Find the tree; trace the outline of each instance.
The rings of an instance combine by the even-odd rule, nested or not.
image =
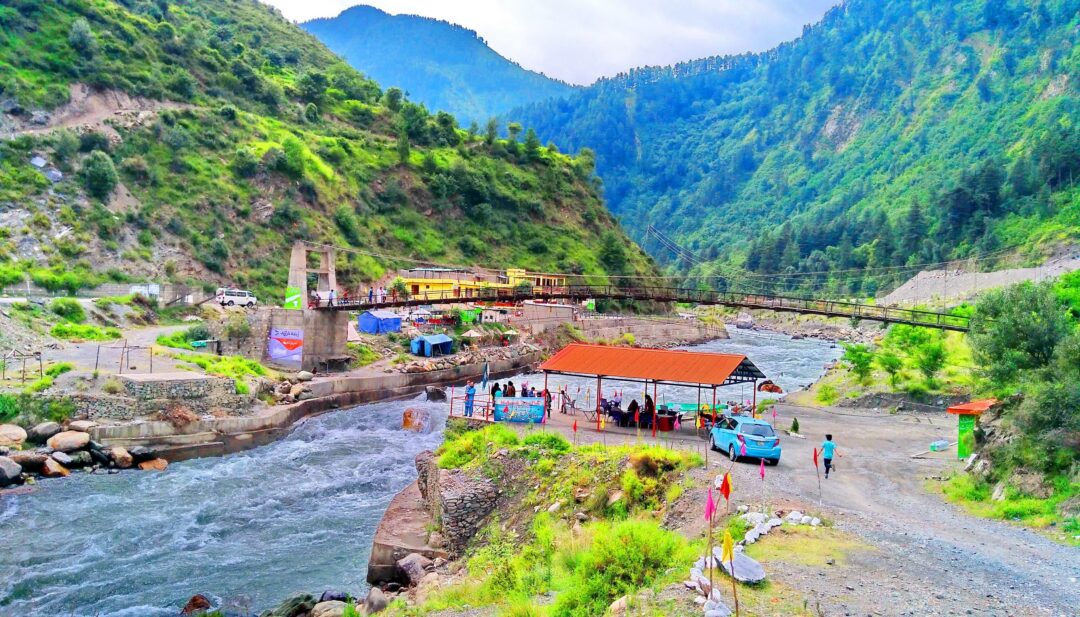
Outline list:
[[[617,235],[609,229],[602,235],[598,257],[608,274],[613,275],[622,275],[626,273],[628,262],[628,257],[623,243]]]
[[[400,163],[404,164],[408,164],[411,152],[410,147],[409,137],[404,127],[400,125],[397,135],[397,151]]]
[[[843,358],[849,365],[852,371],[858,377],[859,381],[864,382],[869,378],[872,371],[872,363],[874,359],[874,353],[866,345],[860,344],[852,344],[848,345],[844,345],[844,350]]]
[[[526,157],[531,161],[539,160],[541,143],[534,129],[529,128],[526,134],[524,149]]]
[[[508,124],[507,129],[511,141],[516,142],[518,137],[521,132],[523,128],[521,124],[516,122],[511,122],[513,123]]]
[[[474,121],[470,123],[467,132],[467,142],[472,144],[475,140],[480,130],[479,125]]]
[[[386,91],[384,97],[386,106],[393,112],[397,112],[400,111],[404,97],[403,91],[395,86]]]
[[[972,317],[969,335],[974,357],[987,377],[999,382],[1013,382],[1021,370],[1039,369],[1049,364],[1059,343],[1068,335],[1070,328],[1065,308],[1049,283],[1036,284],[1028,282],[1002,289],[987,292],[978,303]]]
[[[95,150],[87,158],[82,169],[84,185],[90,195],[104,201],[110,197],[118,182],[118,176],[112,160],[108,155],[99,150]]]
[[[895,388],[898,382],[899,373],[903,367],[903,363],[901,358],[891,351],[882,351],[876,355],[877,365],[889,375],[889,382],[891,387]]]
[[[497,118],[490,118],[486,124],[485,142],[489,147],[494,144],[498,137],[499,124]]]
[[[90,58],[97,52],[97,40],[87,20],[83,18],[79,18],[73,22],[68,37],[69,43],[77,52],[85,58]]]
[[[915,350],[914,356],[915,364],[918,369],[924,376],[928,384],[932,385],[935,381],[936,376],[944,366],[947,356],[944,344],[939,341],[932,341],[922,345]]]
[[[305,73],[297,80],[297,87],[301,101],[310,103],[319,103],[322,99],[329,84],[329,80],[324,72],[312,70]]]
[[[917,257],[921,250],[927,231],[925,220],[920,206],[916,201],[909,209],[904,220],[900,246],[905,260],[913,260],[918,261]]]

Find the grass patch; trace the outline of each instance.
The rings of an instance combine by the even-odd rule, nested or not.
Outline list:
[[[18,394],[0,393],[0,423],[7,423],[12,422],[21,426],[28,428],[45,421],[64,422],[74,414],[75,408],[69,399],[44,398],[25,393]]]
[[[55,337],[71,341],[104,341],[115,340],[121,338],[121,333],[118,328],[110,327],[103,327],[87,324],[78,324],[66,322],[61,322],[51,328],[50,334]]]
[[[176,359],[193,364],[204,370],[207,374],[231,378],[235,381],[237,394],[250,394],[250,388],[247,382],[248,378],[264,376],[271,374],[269,370],[258,362],[239,356],[219,356],[192,354],[177,354]]]
[[[766,536],[746,548],[746,555],[762,562],[781,562],[821,568],[827,567],[829,559],[838,565],[846,564],[849,556],[856,551],[871,550],[871,547],[858,541],[851,536],[833,528],[825,527],[795,526],[785,525],[774,529]]]
[[[203,324],[197,324],[186,329],[172,333],[159,335],[156,340],[156,344],[166,347],[179,349],[194,350],[193,342],[208,340],[213,337],[207,327]]]
[[[1080,483],[1070,481],[1067,476],[1056,476],[1048,480],[1054,489],[1051,497],[1043,499],[1021,493],[1012,486],[1007,486],[1004,492],[1004,499],[997,501],[992,499],[993,488],[989,483],[980,481],[969,474],[960,473],[951,477],[937,488],[947,501],[958,505],[971,514],[980,517],[1007,521],[1024,526],[1048,531],[1052,529],[1061,531],[1064,536],[1050,535],[1074,546],[1080,546],[1080,539],[1075,538],[1080,532],[1080,517],[1065,517],[1059,508],[1063,503],[1080,496]]]
[[[381,355],[377,352],[368,346],[360,343],[347,343],[346,346],[349,353],[353,358],[351,364],[352,368],[360,368],[371,364],[381,359]]]

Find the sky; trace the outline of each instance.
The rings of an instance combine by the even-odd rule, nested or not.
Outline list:
[[[525,67],[572,83],[587,84],[602,76],[611,76],[633,67],[669,64],[708,56],[765,50],[799,35],[804,25],[818,21],[837,0],[366,0],[262,0],[280,9],[287,18],[297,21],[333,16],[356,4],[367,4],[395,14],[412,14],[441,19],[475,30],[495,51]]]

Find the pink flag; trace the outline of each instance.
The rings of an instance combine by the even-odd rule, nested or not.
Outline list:
[[[742,435],[738,435],[738,440],[740,443],[740,456],[746,456],[747,454],[745,439]]]
[[[762,480],[763,482],[765,479],[765,466],[764,459],[760,459],[760,466],[759,473]]]
[[[774,421],[777,417],[777,411],[775,407],[773,407],[772,410],[772,414]]]
[[[712,519],[715,513],[716,509],[715,503],[713,497],[713,491],[711,486],[708,491],[706,504],[705,509],[705,518],[707,521]]]

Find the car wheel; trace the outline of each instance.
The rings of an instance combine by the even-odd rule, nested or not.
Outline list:
[[[729,459],[733,462],[737,461],[738,457],[735,450],[733,443],[732,445],[729,445],[728,454]]]
[[[775,466],[779,464],[779,459],[766,459],[768,465]]]
[[[713,451],[718,451],[720,450],[715,441],[715,438],[711,435],[709,439],[710,441],[710,449]]]
[[[226,303],[226,306],[234,306],[235,302],[231,300]]]

